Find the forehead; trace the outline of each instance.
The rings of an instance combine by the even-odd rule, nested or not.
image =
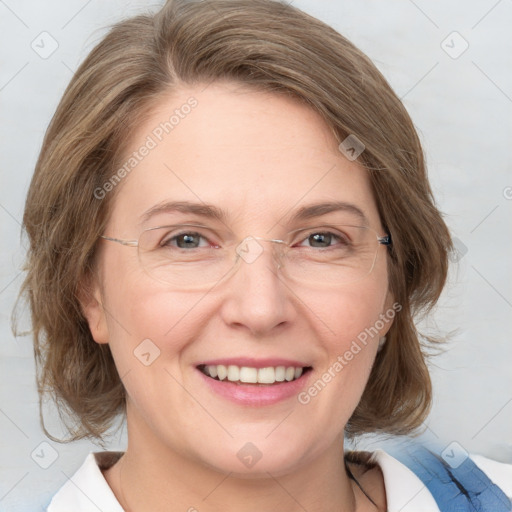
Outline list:
[[[338,149],[338,144],[329,127],[316,112],[297,101],[281,95],[252,90],[237,84],[226,82],[180,89],[161,99],[152,113],[133,135],[129,149],[123,157],[127,172],[117,190],[111,220],[113,226],[126,232],[129,227],[139,227],[148,221],[148,212],[163,203],[183,201],[216,205],[225,215],[231,225],[251,223],[251,228],[261,227],[266,228],[294,215],[298,210],[310,204],[336,201],[354,205],[362,211],[372,225],[378,226],[379,220],[367,173],[357,162],[346,159]]]

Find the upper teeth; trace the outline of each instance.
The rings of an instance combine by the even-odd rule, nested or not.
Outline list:
[[[205,374],[213,378],[217,377],[221,381],[225,379],[234,382],[272,384],[275,382],[291,381],[298,378],[303,374],[303,367],[287,367],[283,366],[259,368],[231,365],[227,366],[223,365],[205,365],[202,369]]]

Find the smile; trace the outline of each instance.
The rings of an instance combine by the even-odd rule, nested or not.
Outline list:
[[[246,366],[228,365],[199,365],[198,368],[202,373],[211,378],[220,381],[227,381],[235,383],[246,384],[256,384],[271,385],[277,383],[293,381],[301,377],[303,373],[309,371],[312,367],[282,366],[271,366],[260,368]]]

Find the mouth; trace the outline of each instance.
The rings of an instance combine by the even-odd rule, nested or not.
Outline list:
[[[205,375],[213,380],[229,382],[235,384],[241,385],[264,386],[271,386],[300,379],[305,374],[312,370],[312,366],[276,366],[258,367],[215,364],[201,364],[196,367]]]

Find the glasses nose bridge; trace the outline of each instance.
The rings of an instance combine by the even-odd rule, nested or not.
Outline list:
[[[259,242],[269,242],[273,244],[272,249],[272,255],[276,260],[278,269],[282,267],[282,255],[287,245],[284,240],[276,239],[271,239],[263,237],[250,235],[244,238],[236,247],[237,260],[241,259],[247,263],[254,263],[264,251],[264,246]],[[273,250],[277,247],[277,251]]]

